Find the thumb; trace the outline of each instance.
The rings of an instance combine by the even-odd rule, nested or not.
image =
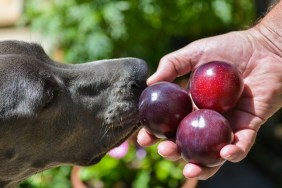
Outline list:
[[[196,45],[195,44],[197,43],[192,43],[190,44],[185,47],[171,53],[167,55],[162,58],[161,59],[156,72],[148,78],[147,83],[147,85],[151,85],[157,82],[162,81],[167,81],[171,82],[172,81],[177,77],[182,76],[188,73],[193,70],[196,63],[197,63],[201,56],[203,51]]]

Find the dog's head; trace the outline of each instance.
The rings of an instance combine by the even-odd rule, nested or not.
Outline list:
[[[137,109],[139,95],[146,86],[145,82],[148,72],[146,63],[140,59],[129,58],[97,61],[83,64],[72,65],[57,63],[50,59],[39,45],[15,41],[0,42],[0,159],[0,185],[18,181],[32,174],[45,169],[64,164],[90,165],[96,163],[113,147],[119,144],[137,129],[138,117]]]

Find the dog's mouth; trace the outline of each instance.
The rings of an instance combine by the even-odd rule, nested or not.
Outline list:
[[[129,107],[130,110],[123,111],[119,113],[117,112],[116,111],[116,115],[104,122],[104,124],[98,140],[99,140],[98,145],[99,151],[96,150],[95,155],[93,158],[88,161],[86,165],[92,165],[97,163],[112,149],[118,146],[131,136],[131,135],[139,129],[141,124],[139,120],[138,111],[135,103],[135,105]]]
[[[98,156],[96,156],[88,162],[89,163],[85,165],[88,166],[96,164],[100,162],[102,158],[107,154],[105,153],[103,154],[102,154]]]
[[[120,125],[115,128],[113,128],[111,132],[106,133],[107,136],[104,136],[103,140],[100,142],[103,143],[107,142],[110,144],[104,144],[104,148],[105,147],[99,154],[94,156],[88,163],[87,166],[89,165],[93,165],[97,163],[112,149],[118,146],[124,142],[127,139],[135,132],[140,128],[140,124],[138,120],[138,122],[134,124],[129,122],[124,124],[123,125],[123,126]],[[115,131],[117,131],[119,132],[116,134],[115,135]],[[117,134],[118,134],[120,136],[117,136]]]

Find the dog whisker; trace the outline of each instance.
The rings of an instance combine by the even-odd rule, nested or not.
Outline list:
[[[119,120],[120,126],[122,126],[123,118],[124,117],[120,116],[120,122]]]
[[[114,123],[112,123],[111,126],[112,131],[114,131]]]
[[[101,138],[101,140],[104,139],[104,138],[107,134],[111,128],[111,127],[108,128],[107,126],[103,125],[104,128],[105,126],[105,130]]]
[[[134,125],[139,129],[140,129],[145,125],[140,121],[139,121]]]

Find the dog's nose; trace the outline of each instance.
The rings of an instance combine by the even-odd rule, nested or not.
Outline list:
[[[133,79],[129,84],[130,87],[134,89],[142,90],[147,87],[146,82],[146,81],[149,75],[149,72],[147,64],[144,60],[135,58],[133,58],[131,62],[130,71],[130,75]]]

